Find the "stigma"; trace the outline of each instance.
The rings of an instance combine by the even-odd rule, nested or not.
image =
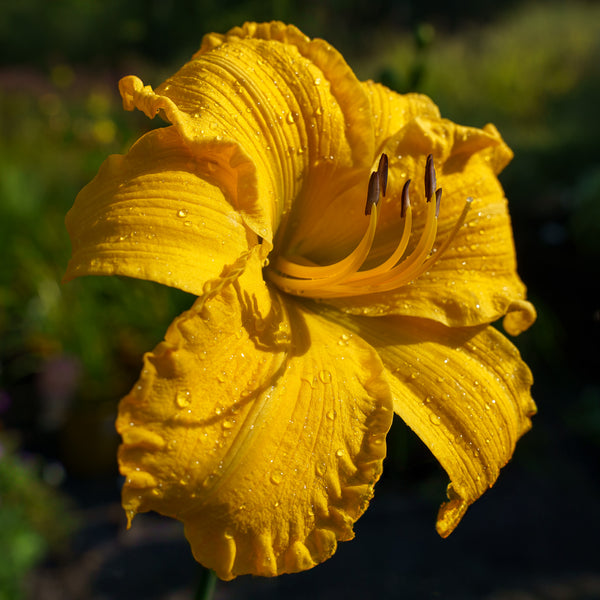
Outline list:
[[[442,189],[437,187],[436,174],[432,155],[428,155],[425,166],[424,187],[426,206],[424,213],[424,227],[417,240],[413,243],[411,252],[407,252],[413,231],[413,217],[410,199],[410,178],[404,183],[400,198],[401,229],[396,247],[389,257],[377,266],[365,268],[375,237],[380,210],[379,199],[386,195],[388,175],[388,156],[384,153],[380,158],[377,169],[372,172],[369,179],[364,213],[368,220],[365,232],[355,248],[344,258],[335,263],[327,265],[306,264],[306,259],[300,263],[283,256],[277,256],[266,272],[266,276],[281,290],[294,295],[315,298],[348,297],[390,291],[410,283],[429,270],[450,246],[456,234],[465,221],[472,199],[467,198],[462,212],[451,231],[441,243],[436,244],[439,211],[442,199]]]

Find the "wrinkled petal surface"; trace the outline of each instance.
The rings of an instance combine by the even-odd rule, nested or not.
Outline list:
[[[182,520],[196,559],[226,580],[245,573],[269,576],[308,569],[332,555],[338,541],[353,538],[352,525],[365,510],[381,471],[385,450],[385,439],[393,414],[391,398],[378,355],[363,340],[344,337],[344,330],[291,302],[282,303],[276,294],[270,297],[258,274],[249,275],[250,267],[239,281],[222,289],[217,295],[196,305],[173,322],[163,343],[145,357],[143,374],[131,393],[121,401],[117,426],[123,438],[118,460],[126,478],[122,503],[130,516],[150,509]]]
[[[531,426],[530,418],[537,410],[529,392],[533,377],[515,347],[493,327],[449,328],[433,321],[393,316],[378,318],[352,317],[342,322],[376,349],[384,364],[394,399],[394,411],[410,426],[429,448],[449,475],[448,502],[441,507],[436,528],[444,538],[456,527],[469,505],[494,484],[501,469],[512,456],[516,442]],[[338,313],[327,313],[328,317],[341,321]]]
[[[106,160],[97,176],[81,191],[66,218],[66,225],[72,240],[72,256],[65,275],[65,281],[83,275],[123,275],[156,281],[199,295],[203,293],[204,282],[219,276],[224,266],[232,263],[252,245],[257,243],[256,236],[245,227],[239,214],[226,199],[220,187],[213,182],[204,165],[198,164],[186,148],[174,127],[153,130],[141,138],[126,155],[113,155]]]
[[[141,109],[151,118],[159,111],[176,126],[194,155],[215,165],[215,176],[246,223],[256,234],[270,242],[292,203],[311,179],[325,177],[335,171],[368,165],[373,151],[372,118],[367,97],[357,79],[340,54],[323,40],[311,40],[293,27],[279,23],[257,24],[249,23],[224,35],[206,35],[199,53],[154,92],[135,78],[126,78],[120,83],[126,109]]]

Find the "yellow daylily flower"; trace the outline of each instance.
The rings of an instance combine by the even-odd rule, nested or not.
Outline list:
[[[124,156],[109,156],[94,180],[82,190],[65,220],[74,247],[65,280],[82,275],[129,275],[176,287],[199,296],[192,308],[174,320],[161,344],[145,356],[141,377],[119,406],[120,468],[125,477],[122,501],[130,522],[136,513],[153,510],[182,521],[195,558],[226,580],[245,573],[270,576],[307,569],[333,555],[338,541],[353,538],[353,524],[367,508],[386,453],[385,439],[395,411],[421,438],[449,474],[448,500],[439,511],[437,529],[445,537],[454,529],[469,505],[494,483],[536,409],[530,395],[532,376],[513,345],[490,324],[502,317],[508,334],[519,334],[536,319],[518,275],[506,199],[496,176],[513,155],[492,125],[477,130],[442,119],[432,100],[417,94],[400,95],[374,82],[359,82],[336,49],[283,23],[247,24],[224,35],[208,34],[190,62],[155,90],[130,75],[119,82],[125,108],[142,110],[150,119],[159,113],[170,125],[143,135]]]

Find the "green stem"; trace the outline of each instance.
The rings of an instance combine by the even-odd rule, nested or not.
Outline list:
[[[216,573],[212,570],[201,567],[199,583],[195,597],[195,600],[212,600],[217,580]]]

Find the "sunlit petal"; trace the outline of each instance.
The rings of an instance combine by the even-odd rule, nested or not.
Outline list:
[[[275,231],[308,180],[341,169],[368,165],[373,147],[372,119],[368,101],[359,82],[340,54],[323,40],[310,40],[294,27],[272,24],[247,24],[222,36],[214,34],[205,37],[201,50],[174,75],[154,91],[135,77],[124,78],[120,86],[126,108],[138,108],[151,117],[160,112],[176,126],[198,160],[210,161],[216,169],[215,176],[246,223],[257,235],[271,242]]]
[[[380,84],[370,81],[362,83],[370,102],[374,120],[374,132],[376,137],[375,150],[375,157],[379,156],[384,150],[385,143],[408,123],[417,117],[426,117],[434,119],[441,119],[439,109],[430,98],[422,94],[411,93],[407,94],[399,94]]]
[[[494,484],[501,469],[512,456],[516,442],[531,426],[530,418],[536,409],[530,394],[532,376],[515,347],[493,327],[450,328],[428,320],[391,316],[380,318],[349,317],[344,323],[374,347],[385,364],[394,399],[394,409],[426,444],[449,475],[448,502],[441,507],[438,517],[438,532],[445,537],[455,528],[469,505]],[[327,313],[329,317],[341,321],[337,313]]]
[[[151,509],[182,520],[195,558],[226,580],[245,573],[270,576],[309,568],[333,555],[338,541],[353,538],[352,524],[366,509],[385,457],[385,437],[393,415],[391,399],[378,356],[364,341],[292,302],[283,304],[278,296],[269,297],[255,269],[207,301],[200,310],[198,305],[174,321],[162,343],[146,356],[140,380],[120,406],[117,426],[124,440],[120,452],[121,471],[126,477],[122,503],[130,516]]]
[[[72,240],[72,256],[67,269],[65,281],[81,275],[124,275],[151,280],[201,295],[205,281],[219,276],[224,266],[233,262],[258,239],[245,227],[240,216],[226,199],[221,189],[214,183],[205,165],[198,164],[188,151],[174,127],[152,131],[141,138],[126,155],[113,155],[106,160],[96,177],[81,191],[66,218],[66,225]]]

